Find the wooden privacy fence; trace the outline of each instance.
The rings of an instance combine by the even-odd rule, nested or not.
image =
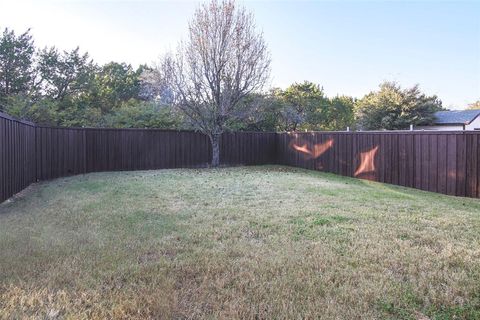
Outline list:
[[[467,132],[397,131],[393,132],[321,132],[299,133],[259,133],[247,132],[227,133],[222,136],[220,155],[222,165],[282,164],[410,187],[457,196],[480,197],[480,132]],[[208,138],[203,134],[191,131],[176,131],[149,129],[105,129],[40,127],[28,122],[20,121],[0,113],[0,202],[4,201],[33,182],[89,172],[206,167],[211,159],[211,148]]]
[[[190,131],[179,131],[148,129],[107,129],[39,127],[27,122],[19,121],[0,113],[0,203],[36,181],[92,172],[107,171],[140,170],[172,168],[191,168],[208,166],[211,160],[211,147],[207,136],[201,133]],[[275,163],[276,133],[237,132],[223,134],[221,141],[220,156],[222,165],[250,165]]]
[[[480,132],[468,131],[449,132],[433,131],[400,131],[384,132],[322,132],[300,133],[278,133],[277,156],[278,163],[315,170],[330,172],[342,175],[393,184],[456,196],[480,197]]]
[[[0,113],[0,203],[23,189],[36,180],[35,133],[35,126],[31,123],[17,120]]]
[[[208,137],[202,133],[190,131],[175,131],[151,129],[78,129],[36,127],[37,180],[45,180],[65,176],[89,172],[112,171],[141,170],[175,168],[192,168],[208,166],[211,160],[211,147]],[[273,163],[275,154],[275,133],[258,133],[243,132],[239,133],[226,133],[222,136],[220,152],[222,165],[251,165]]]

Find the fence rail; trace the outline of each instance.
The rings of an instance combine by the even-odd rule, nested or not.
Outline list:
[[[283,133],[247,132],[225,133],[221,140],[220,157],[222,165],[282,164],[415,188],[451,195],[474,197],[480,198],[480,132],[435,132],[423,131],[383,132],[329,132]],[[208,138],[203,134],[192,131],[145,129],[54,128],[36,126],[31,123],[17,120],[0,113],[0,203],[34,182],[90,172],[206,167],[211,159],[211,148]]]

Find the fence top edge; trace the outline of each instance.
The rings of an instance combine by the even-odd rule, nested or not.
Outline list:
[[[187,133],[204,133],[196,130],[178,129],[172,129],[150,128],[113,128],[101,127],[95,128],[97,127],[56,127],[50,126],[36,125],[37,128],[49,129],[72,130],[98,131],[150,131],[163,132],[182,133],[180,132]],[[233,133],[268,134],[276,134],[276,132],[258,131],[225,131],[226,134]]]
[[[15,118],[5,113],[1,112],[0,113],[0,118],[2,118],[6,120],[12,121],[27,125],[34,127],[37,126],[32,122]]]

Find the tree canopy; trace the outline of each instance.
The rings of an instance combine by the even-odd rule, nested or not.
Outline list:
[[[330,98],[325,95],[323,89],[320,85],[305,80],[303,83],[295,83],[284,90],[278,88],[271,91],[270,94],[273,106],[264,111],[276,113],[275,117],[277,120],[274,130],[281,131],[310,130],[345,130],[348,126],[352,126],[354,122],[354,99],[346,96],[338,96]]]
[[[97,65],[86,52],[82,52],[78,47],[69,51],[63,51],[54,47],[36,48],[30,30],[18,35],[6,28],[0,36],[0,111],[4,111],[14,116],[44,125],[61,126],[83,126],[94,127],[101,126],[124,127],[151,127],[174,128],[180,125],[179,119],[166,105],[150,101],[143,88],[142,74],[150,68],[144,65],[135,68],[125,63],[111,62],[104,65]]]
[[[416,125],[426,125],[431,124],[434,120],[434,113],[442,109],[442,102],[435,96],[428,96],[421,92],[418,85],[411,88],[402,89],[397,83],[391,82],[385,82],[380,85],[379,91],[372,91],[357,102],[356,107],[356,113],[359,128],[366,130],[392,130],[407,129],[411,124]]]
[[[34,77],[33,58],[35,49],[33,40],[29,30],[17,36],[14,31],[6,28],[0,38],[0,101],[11,95],[18,94],[27,93],[31,87]]]

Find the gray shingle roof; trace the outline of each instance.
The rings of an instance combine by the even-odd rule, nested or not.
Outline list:
[[[480,110],[457,110],[455,111],[439,111],[435,113],[435,124],[468,124],[480,115]]]

